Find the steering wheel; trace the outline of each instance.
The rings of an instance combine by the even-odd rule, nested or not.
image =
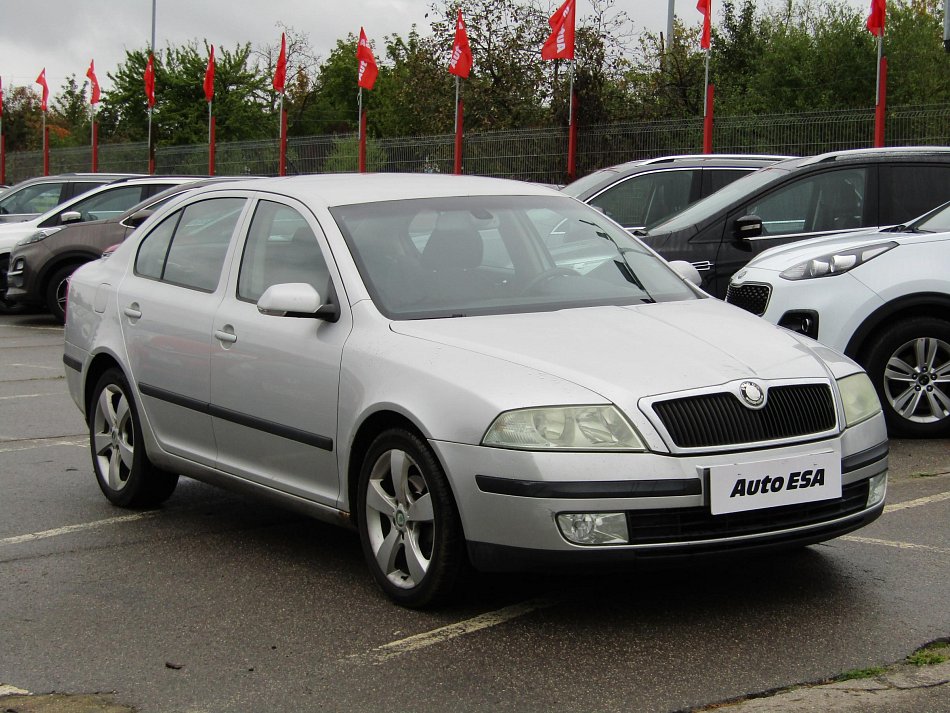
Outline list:
[[[565,267],[555,267],[543,271],[532,278],[524,287],[521,292],[525,294],[530,292],[535,288],[551,279],[559,276],[578,277],[579,275],[575,270]]]

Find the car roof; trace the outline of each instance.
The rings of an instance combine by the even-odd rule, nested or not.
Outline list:
[[[47,182],[60,182],[64,181],[83,182],[101,181],[104,179],[110,181],[119,180],[136,177],[142,177],[146,174],[110,173],[63,173],[44,176],[38,176],[29,178],[12,185],[11,187],[15,188]]]
[[[404,173],[335,173],[273,178],[264,178],[213,185],[197,190],[203,193],[237,189],[276,193],[307,202],[317,201],[327,207],[395,200],[407,200],[434,197],[449,197],[483,195],[513,195],[564,196],[556,190],[534,183],[509,179],[456,175]]]
[[[781,164],[795,167],[837,162],[884,162],[901,159],[921,159],[934,158],[946,161],[950,159],[950,147],[932,146],[918,146],[914,147],[890,147],[853,149],[830,152],[786,161]]]

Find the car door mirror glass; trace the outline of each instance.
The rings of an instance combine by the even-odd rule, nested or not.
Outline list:
[[[741,240],[745,240],[761,236],[763,231],[763,221],[758,215],[745,215],[735,220],[734,227],[734,233],[735,237]]]

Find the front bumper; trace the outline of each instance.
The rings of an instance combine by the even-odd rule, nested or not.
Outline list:
[[[842,497],[721,515],[712,515],[706,467],[804,455],[829,444],[829,440],[749,452],[678,457],[652,453],[539,453],[432,442],[448,474],[459,509],[471,559],[476,568],[489,571],[543,570],[608,566],[664,558],[744,552],[820,542],[864,526],[883,512],[883,500],[868,507],[869,478],[887,473],[887,443],[881,415],[833,439],[841,446]],[[566,540],[557,525],[558,513],[624,513],[629,539],[627,544],[581,545]]]

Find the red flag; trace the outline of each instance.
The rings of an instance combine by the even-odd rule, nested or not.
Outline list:
[[[147,102],[150,109],[155,105],[155,86],[154,63],[154,57],[150,53],[144,74],[144,85]]]
[[[467,36],[466,28],[463,20],[460,8],[457,15],[456,29],[452,54],[449,64],[449,72],[457,76],[464,78],[468,78],[472,64],[472,55],[471,50]]]
[[[48,101],[49,91],[45,75],[45,67],[36,79],[36,83],[42,87],[43,91],[42,90],[41,110],[46,113],[48,106]]]
[[[866,22],[866,27],[871,34],[878,37],[883,36],[885,24],[886,12],[886,0],[871,0],[870,13]]]
[[[94,60],[91,60],[90,65],[86,73],[86,77],[89,78],[91,84],[90,91],[90,104],[93,105],[97,104],[100,100],[101,93],[99,84],[94,69]]]
[[[286,55],[286,42],[285,33],[282,33],[281,42],[281,47],[276,66],[272,84],[274,89],[278,93],[283,94],[285,89],[286,73],[287,62]]]
[[[208,103],[212,102],[214,94],[214,80],[215,68],[214,47],[212,44],[210,48],[210,53],[203,85],[205,96]]]
[[[357,50],[358,70],[358,85],[363,88],[372,89],[378,74],[378,70],[373,53],[369,45],[364,29],[361,27],[359,42]]]
[[[565,0],[558,10],[548,19],[552,32],[543,45],[541,53],[542,59],[548,60],[553,59],[574,59],[575,33],[575,0]]]
[[[696,7],[698,11],[704,15],[701,39],[701,48],[707,50],[711,48],[711,6],[712,0],[698,0]]]

